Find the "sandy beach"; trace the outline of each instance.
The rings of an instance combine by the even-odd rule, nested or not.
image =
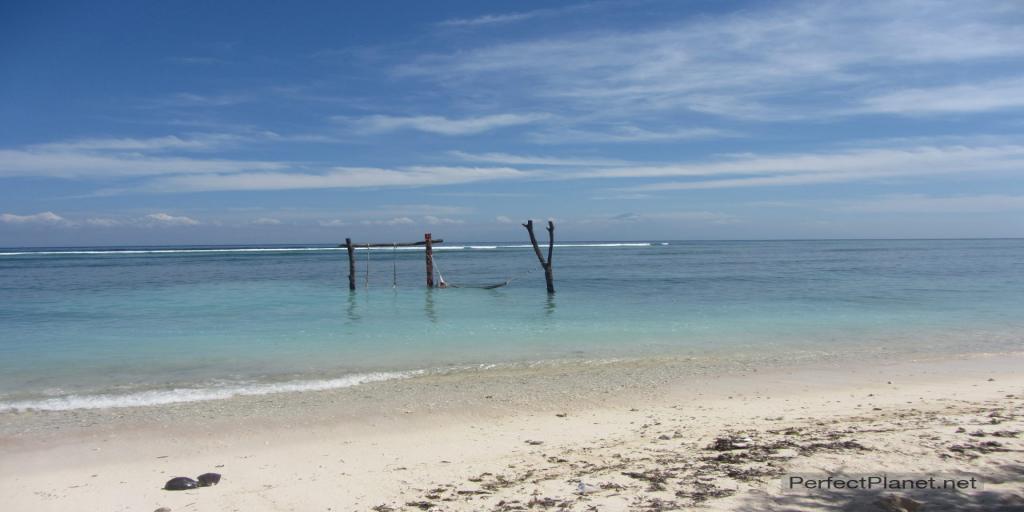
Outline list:
[[[484,373],[439,375],[324,392],[281,394],[158,407],[4,414],[0,449],[0,487],[7,510],[217,511],[462,510],[820,510],[936,510],[1024,510],[1024,378],[1022,354],[991,354],[945,359],[853,364],[840,361],[769,370],[738,366],[730,371],[681,374],[668,362],[611,362],[586,368],[551,367]],[[830,474],[977,477],[984,488],[970,491],[782,491],[780,477],[793,474],[825,477]],[[213,471],[224,475],[220,486],[177,492],[161,490],[166,479]]]

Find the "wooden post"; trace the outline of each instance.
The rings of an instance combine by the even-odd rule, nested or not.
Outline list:
[[[547,261],[545,267],[545,276],[548,294],[556,293],[553,284],[553,267],[552,262],[554,238],[554,224],[552,220],[549,219],[547,229],[549,236],[549,244],[547,257]]]
[[[545,272],[545,277],[548,294],[555,293],[553,282],[553,272],[552,263],[554,236],[554,225],[553,221],[548,221],[547,229],[549,236],[549,242],[547,259],[546,261],[540,248],[533,230],[533,220],[528,220],[526,224],[522,224],[527,230],[529,234],[531,243],[535,251],[536,256]]]
[[[352,242],[350,238],[346,238],[346,246],[348,258],[349,266],[349,272],[348,276],[349,282],[349,289],[354,291],[356,289],[355,278],[355,269],[354,248]]]
[[[432,244],[431,233],[425,233],[424,237],[425,249],[426,277],[426,283],[428,288],[434,288],[432,250]]]

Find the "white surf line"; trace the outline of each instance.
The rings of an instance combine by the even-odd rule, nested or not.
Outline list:
[[[425,373],[421,370],[402,372],[381,372],[349,375],[333,379],[313,380],[301,380],[272,383],[241,384],[232,386],[197,388],[182,388],[144,391],[120,395],[113,394],[72,395],[43,399],[6,402],[0,402],[0,413],[32,410],[39,411],[63,411],[83,409],[103,409],[123,407],[139,407],[165,405],[179,403],[229,399],[238,396],[253,396],[292,392],[319,391],[352,387],[367,383],[408,378]]]
[[[0,256],[33,256],[82,255],[141,255],[156,254],[255,253],[309,252],[330,251],[345,251],[345,247],[294,247],[292,248],[219,248],[197,249],[132,249],[45,251],[32,251],[0,252]],[[607,243],[555,244],[554,247],[563,248],[586,248],[590,247],[599,248],[668,246],[669,242],[646,242],[642,243]],[[486,250],[532,248],[530,244],[516,244],[514,245],[478,245],[434,246],[433,250],[437,251],[448,250]],[[368,250],[375,251],[423,251],[424,247],[374,247],[370,248],[355,246],[353,250],[364,251]]]

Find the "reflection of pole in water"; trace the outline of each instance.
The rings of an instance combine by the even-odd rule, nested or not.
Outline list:
[[[349,292],[347,301],[346,314],[349,322],[358,322],[361,318],[357,310],[357,298],[354,290]]]
[[[424,310],[427,317],[432,323],[437,323],[438,321],[437,315],[435,309],[434,300],[433,295],[434,291],[431,287],[426,290],[426,296],[424,306]]]
[[[545,307],[545,313],[547,316],[554,315],[556,307],[555,294],[549,294],[546,299],[544,309]]]

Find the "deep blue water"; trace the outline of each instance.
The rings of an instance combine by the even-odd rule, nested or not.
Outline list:
[[[32,406],[46,408],[140,404],[226,396],[236,393],[345,386],[367,379],[401,377],[406,371],[530,361],[691,354],[725,357],[737,353],[795,357],[805,354],[842,355],[874,350],[941,353],[1019,350],[1024,344],[1024,240],[853,240],[849,241],[732,241],[556,246],[554,258],[557,295],[548,297],[533,249],[522,245],[497,243],[451,244],[436,253],[436,264],[452,284],[488,284],[513,279],[509,286],[493,290],[462,288],[426,290],[422,250],[358,251],[358,290],[348,291],[346,253],[326,247],[168,248],[0,250],[0,410]]]

